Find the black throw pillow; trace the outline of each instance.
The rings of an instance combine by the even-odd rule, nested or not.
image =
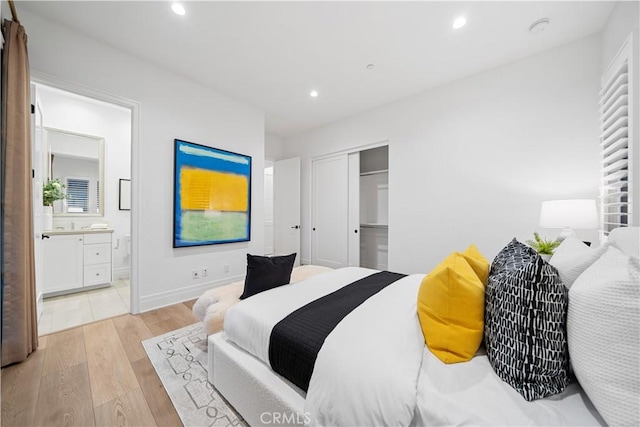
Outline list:
[[[567,290],[561,281],[557,270],[545,261],[531,248],[513,239],[494,259],[486,286],[485,301],[485,344],[489,361],[499,377],[510,385],[528,401],[560,393],[569,385],[569,359],[566,330],[566,320],[568,304]]]
[[[239,298],[244,299],[264,291],[290,283],[291,274],[296,257],[296,252],[290,255],[269,257],[258,256],[247,254],[247,270],[243,294]]]

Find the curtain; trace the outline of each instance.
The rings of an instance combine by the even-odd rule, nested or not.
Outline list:
[[[2,210],[1,214],[3,239],[2,246],[2,351],[1,364],[4,366],[24,360],[38,346],[35,282],[34,250],[32,176],[30,114],[30,81],[27,48],[27,37],[24,27],[13,21],[5,20],[2,26],[2,31],[5,41],[2,57],[2,105],[0,147],[0,170],[2,174],[0,190]]]

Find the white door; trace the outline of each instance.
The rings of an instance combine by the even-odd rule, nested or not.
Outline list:
[[[312,263],[333,268],[347,267],[348,261],[348,159],[346,154],[312,161],[312,230],[311,234],[312,242]]]
[[[348,214],[349,218],[348,235],[348,266],[360,266],[360,246],[361,242],[360,233],[360,152],[348,154]]]
[[[43,311],[43,253],[42,242],[43,220],[43,195],[42,190],[45,177],[44,168],[46,151],[43,146],[43,118],[41,106],[37,93],[36,85],[31,84],[31,103],[33,106],[31,118],[32,145],[33,193],[33,209],[34,243],[35,271],[37,317],[39,321]]]
[[[264,254],[268,256],[274,254],[275,237],[274,236],[274,211],[273,176],[273,162],[265,161],[264,184],[264,200],[265,232],[265,247]]]
[[[300,158],[292,158],[275,162],[273,174],[274,208],[274,220],[275,254],[287,254],[298,253],[294,266],[300,266]]]

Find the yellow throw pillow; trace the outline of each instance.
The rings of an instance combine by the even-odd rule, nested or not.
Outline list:
[[[427,346],[434,355],[447,364],[471,360],[477,351],[482,341],[484,326],[484,308],[485,284],[490,264],[473,245],[462,253],[455,252],[450,255],[423,279],[418,296],[418,314]]]
[[[490,268],[490,264],[488,260],[480,253],[476,246],[472,244],[463,252],[461,254],[467,261],[476,274],[483,284],[486,284],[489,274]]]

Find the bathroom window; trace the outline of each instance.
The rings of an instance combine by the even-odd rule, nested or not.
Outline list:
[[[66,204],[68,213],[85,213],[89,212],[90,188],[90,182],[88,179],[76,178],[67,178],[67,186],[66,190],[67,194]]]

